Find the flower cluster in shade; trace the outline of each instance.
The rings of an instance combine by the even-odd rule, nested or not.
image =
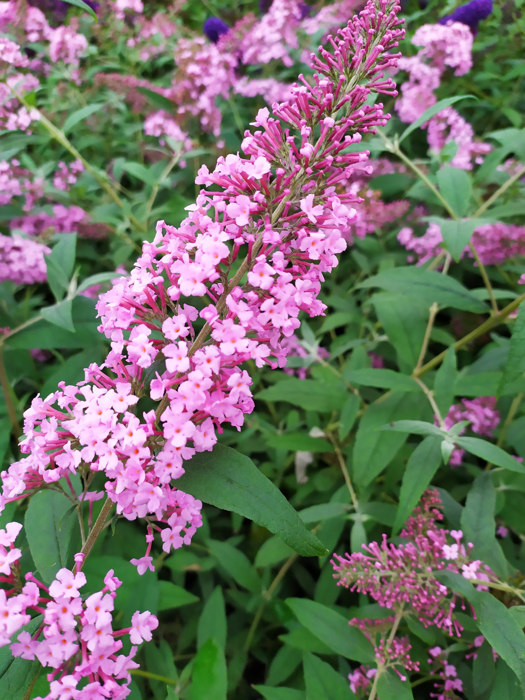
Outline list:
[[[332,563],[338,584],[362,594],[368,595],[383,607],[396,612],[402,609],[415,615],[425,627],[435,626],[450,635],[460,636],[463,628],[454,614],[459,598],[435,577],[435,571],[447,570],[455,572],[470,580],[489,581],[493,575],[489,568],[481,561],[471,559],[470,554],[473,545],[463,542],[463,532],[454,530],[450,531],[438,526],[443,517],[440,509],[442,504],[437,491],[429,489],[424,494],[419,505],[407,521],[401,535],[406,541],[400,544],[389,543],[385,534],[382,543],[375,542],[362,546],[365,551],[343,556],[335,554]],[[478,589],[484,589],[483,584],[478,584]]]
[[[402,122],[412,123],[437,102],[436,92],[447,68],[453,68],[455,76],[462,76],[469,72],[472,66],[472,52],[473,36],[468,26],[458,21],[450,21],[445,24],[429,24],[419,27],[412,38],[412,43],[421,48],[415,56],[402,58],[399,63],[399,68],[407,72],[410,78],[401,87],[401,96],[396,105],[396,109]],[[457,151],[451,162],[452,166],[464,169],[472,169],[472,161],[479,164],[490,150],[489,144],[475,142],[473,129],[454,108],[448,107],[427,122],[428,131],[427,136],[430,149],[436,153],[440,152],[446,143],[453,141],[457,144]]]
[[[402,637],[395,636],[389,641],[389,634],[395,619],[391,616],[377,619],[364,619],[354,618],[349,621],[350,625],[360,629],[373,646],[377,665],[385,672],[390,669],[398,675],[401,681],[406,681],[407,677],[399,670],[400,666],[405,672],[419,671],[420,664],[410,658],[411,647],[408,636]],[[353,673],[349,674],[350,687],[354,694],[359,687],[366,691],[375,674],[370,674],[368,668],[360,667]]]
[[[473,34],[477,33],[479,22],[489,17],[493,10],[493,0],[471,0],[471,1],[456,8],[452,14],[446,16],[439,21],[440,24],[447,24],[449,21],[462,23],[469,27]]]
[[[438,693],[430,693],[430,697],[439,700],[457,700],[458,697],[456,692],[462,692],[463,688],[463,683],[458,676],[457,667],[448,660],[446,651],[437,645],[429,650],[430,657],[428,661],[432,675],[436,676],[438,680],[433,684]]]
[[[47,271],[44,256],[52,251],[47,246],[19,235],[7,236],[0,234],[0,282],[9,281],[19,285],[26,285],[47,281]]]
[[[133,613],[130,629],[113,630],[113,614],[116,591],[121,584],[111,569],[105,576],[103,589],[84,598],[81,590],[87,583],[86,575],[81,570],[84,554],[75,555],[76,565],[74,571],[62,567],[48,588],[31,573],[26,574],[23,587],[19,561],[23,552],[14,546],[22,525],[11,521],[0,532],[0,566],[1,580],[5,587],[0,590],[0,647],[9,645],[13,656],[28,660],[38,660],[42,666],[49,669],[47,679],[50,683],[50,694],[36,700],[94,700],[100,698],[122,700],[130,694],[131,671],[139,666],[133,660],[138,646],[133,646],[128,655],[122,653],[123,642],[120,638],[127,634],[133,645],[152,640],[152,631],[158,627],[158,619],[148,611]],[[31,613],[36,613],[41,617],[31,620]],[[22,629],[29,624],[31,629]]]
[[[484,265],[497,265],[518,257],[525,257],[525,227],[498,222],[483,224],[475,229],[471,240],[481,260]],[[409,227],[402,228],[398,235],[398,240],[411,254],[408,258],[410,262],[416,260],[416,264],[420,265],[441,252],[443,240],[439,223],[430,223],[425,233],[420,236],[415,235],[413,229]],[[472,257],[471,249],[466,247],[461,255]]]
[[[312,56],[314,79],[294,85],[290,102],[274,105],[274,116],[262,108],[257,115],[254,132],[246,131],[242,146],[246,158],[233,154],[219,159],[213,172],[202,166],[195,181],[204,188],[178,228],[159,222],[153,242],[146,242],[129,278],[119,280],[99,300],[100,329],[111,341],[111,351],[101,367],[93,364],[86,371],[86,381],[76,386],[60,385],[60,389],[46,398],[36,398],[25,414],[22,458],[3,473],[3,503],[30,495],[43,486],[72,473],[104,473],[106,494],[116,505],[118,514],[128,519],[144,518],[147,523],[147,553],[134,560],[141,572],[151,564],[150,552],[155,533],[159,533],[165,552],[189,542],[201,523],[200,502],[176,488],[177,480],[184,472],[184,463],[196,453],[212,449],[225,422],[239,429],[254,406],[250,388],[252,380],[242,365],[250,359],[260,366],[284,367],[287,349],[282,343],[298,329],[300,310],[314,317],[326,308],[317,298],[324,276],[337,265],[337,255],[347,247],[340,231],[355,217],[352,194],[336,194],[337,187],[368,154],[347,152],[349,146],[387,120],[380,103],[366,104],[370,93],[396,94],[393,82],[383,71],[394,66],[399,55],[393,52],[403,34],[395,3],[379,0],[371,3],[332,39],[331,48]],[[156,409],[138,416],[135,405],[145,395],[156,404]]]
[[[395,163],[385,158],[370,159],[361,169],[356,169],[344,184],[344,189],[362,200],[355,205],[356,217],[349,225],[343,234],[348,243],[352,243],[355,236],[362,239],[368,234],[378,231],[384,232],[386,227],[406,214],[411,206],[407,200],[401,200],[385,203],[379,190],[374,189],[371,180],[382,175],[403,174],[407,171],[404,165]]]
[[[500,421],[500,414],[496,407],[497,403],[496,397],[479,397],[471,400],[462,398],[461,403],[452,405],[447,414],[444,420],[444,428],[448,431],[455,425],[464,421],[469,421],[468,429],[477,434],[492,437],[494,431],[497,427]],[[452,453],[448,463],[452,466],[457,466],[462,463],[465,452],[462,448],[455,448]],[[434,419],[436,425],[440,424],[436,416]],[[466,432],[467,427],[465,427],[460,434]]]

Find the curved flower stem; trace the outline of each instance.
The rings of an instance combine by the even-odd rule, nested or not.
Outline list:
[[[84,559],[78,569],[80,570],[91,552],[98,538],[104,529],[114,504],[109,497],[107,497],[91,531],[81,551],[84,556]]]
[[[61,130],[59,129],[38,110],[40,117],[39,121],[55,140],[56,140],[77,159],[81,161],[84,167],[107,193],[111,198],[125,213],[131,223],[139,230],[144,233],[147,229],[132,213],[126,211],[126,207],[114,188],[80,153],[73,145]],[[142,248],[136,243],[125,233],[117,233],[125,242],[133,247],[140,253]],[[11,88],[14,95],[27,110],[33,109],[21,95]]]
[[[512,594],[519,598],[523,602],[525,602],[525,591],[521,589],[516,588],[502,582],[483,581],[476,579],[470,579],[470,583],[473,585],[478,585],[496,589],[505,592]]]

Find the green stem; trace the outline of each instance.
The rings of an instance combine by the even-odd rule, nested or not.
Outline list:
[[[460,221],[460,219],[439,191],[421,169],[409,158],[402,152],[397,142],[393,142],[382,134],[382,136],[392,152],[400,158],[407,166],[411,168],[433,193],[454,221]],[[488,275],[473,243],[469,242],[469,247],[479,268],[483,280],[489,294],[494,315],[498,313],[498,309],[494,293]],[[484,211],[487,207],[483,205],[472,218],[476,218],[480,212]],[[505,189],[500,188],[503,192]],[[506,183],[508,188],[510,185]]]
[[[514,399],[512,403],[505,421],[502,427],[499,437],[497,441],[497,446],[500,447],[502,446],[505,440],[507,433],[514,418],[525,395],[524,393],[519,393]],[[493,465],[491,462],[488,462],[485,468],[487,471],[491,469]]]
[[[135,675],[158,681],[164,683],[172,685],[177,685],[177,681],[172,679],[139,669],[134,669],[130,670],[130,675]]]
[[[460,349],[496,326],[504,322],[511,312],[517,309],[525,298],[525,294],[522,294],[497,314],[492,316],[475,330],[468,334],[458,341],[452,346],[456,350]],[[416,372],[414,372],[414,376],[420,377],[424,374],[438,365],[443,361],[447,354],[448,348],[423,366]]]
[[[248,652],[257,628],[267,603],[271,601],[273,594],[281,580],[289,569],[297,559],[299,555],[293,553],[280,569],[272,583],[264,595],[264,599],[258,609],[250,627],[244,646],[244,651]]]
[[[109,182],[87,161],[73,145],[61,130],[59,129],[38,110],[40,117],[39,121],[53,137],[77,159],[81,161],[84,167],[94,178],[107,193],[111,198],[126,214],[132,224],[142,232],[146,232],[147,228],[137,220],[134,215],[126,211],[125,205]],[[121,233],[116,235],[118,235],[139,252],[141,252],[141,248],[125,233]],[[28,110],[34,109],[15,90],[11,89],[14,95],[21,103]]]
[[[80,567],[82,567],[93,548],[98,538],[104,529],[107,523],[107,520],[110,514],[114,504],[108,496],[105,502],[93,527],[87,538],[86,542],[81,551],[84,555],[84,559]]]
[[[503,194],[519,179],[525,174],[525,166],[523,166],[518,172],[507,180],[499,189],[494,192],[492,196],[483,203],[476,212],[471,218],[478,218],[482,214]]]

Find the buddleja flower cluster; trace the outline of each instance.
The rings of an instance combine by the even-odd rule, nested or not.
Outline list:
[[[342,557],[336,554],[332,563],[338,584],[360,593],[368,594],[383,607],[397,612],[404,611],[408,614],[414,614],[425,627],[436,626],[451,635],[460,636],[463,628],[453,614],[458,600],[436,577],[435,572],[446,570],[461,574],[465,579],[481,581],[496,580],[490,569],[481,561],[470,559],[471,544],[463,542],[462,531],[442,529],[438,524],[443,518],[440,508],[442,503],[436,490],[429,489],[423,496],[419,505],[406,523],[401,535],[408,542],[400,544],[388,543],[385,534],[381,544],[375,542],[363,546],[365,553],[359,552]],[[478,584],[478,588],[484,589],[483,584]]]
[[[112,349],[103,366],[90,365],[83,385],[65,387],[44,399],[37,397],[26,414],[21,451],[28,455],[3,472],[3,502],[21,498],[71,473],[80,472],[88,489],[96,473],[104,473],[106,493],[125,519],[146,519],[148,548],[145,556],[133,560],[143,573],[151,564],[150,552],[155,532],[160,533],[165,552],[189,542],[201,522],[199,501],[177,489],[173,482],[184,473],[183,463],[196,453],[212,449],[224,422],[239,428],[254,405],[250,389],[251,378],[241,365],[251,359],[258,365],[285,366],[287,340],[299,325],[299,311],[316,316],[326,308],[317,298],[324,277],[337,263],[336,255],[347,247],[342,233],[354,218],[354,195],[338,191],[338,186],[368,154],[346,152],[349,146],[360,142],[361,135],[387,122],[381,104],[365,104],[371,92],[395,95],[394,83],[383,71],[396,65],[398,54],[392,53],[403,33],[396,3],[382,0],[369,4],[311,60],[316,73],[311,84],[301,76],[288,102],[274,105],[274,117],[264,108],[258,113],[253,134],[247,130],[242,146],[247,158],[232,154],[219,160],[212,174],[203,165],[195,182],[205,187],[178,228],[159,222],[153,243],[146,243],[129,278],[121,280],[99,300],[100,329],[111,341]],[[157,403],[157,409],[138,415],[138,400],[146,397]]]
[[[52,669],[47,678],[51,685],[48,700],[93,700],[100,697],[122,700],[130,693],[131,670],[139,666],[132,660],[138,648],[134,645],[128,655],[120,653],[123,646],[120,636],[128,635],[132,644],[137,645],[152,639],[152,632],[158,625],[158,619],[148,611],[133,614],[131,628],[113,631],[113,614],[116,591],[121,584],[110,569],[104,579],[104,588],[83,599],[81,589],[88,583],[81,569],[83,554],[75,555],[76,566],[74,571],[64,568],[59,570],[54,581],[47,587],[30,573],[25,575],[26,583],[22,583],[19,561],[23,553],[13,545],[22,527],[19,523],[13,522],[0,531],[0,581],[7,587],[0,589],[0,647],[9,645],[14,656],[29,660],[38,659],[42,666]],[[31,620],[31,612],[40,616]],[[26,625],[32,630],[21,630]]]

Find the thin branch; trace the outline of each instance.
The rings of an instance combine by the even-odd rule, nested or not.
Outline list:
[[[516,310],[525,299],[525,294],[522,294],[503,309],[497,314],[492,316],[488,319],[476,329],[455,343],[452,347],[456,350],[460,349],[488,331],[506,321],[507,317],[515,310]],[[447,349],[422,366],[414,375],[420,377],[424,374],[438,365],[443,361],[448,351],[448,347]]]
[[[429,318],[426,329],[418,360],[415,368],[413,373],[417,373],[422,366],[427,349],[430,338],[431,333],[436,316],[438,312],[438,305],[435,301],[431,306],[429,310]]]
[[[507,433],[514,418],[525,395],[524,393],[519,393],[514,399],[511,405],[507,416],[501,430],[499,437],[497,441],[497,446],[500,447],[502,446],[505,440]],[[485,468],[487,471],[491,469],[493,465],[491,462],[488,462]]]
[[[359,505],[357,497],[351,481],[344,457],[334,437],[331,432],[326,432],[326,434],[333,446],[342,472],[346,483],[355,512],[358,512]]]
[[[524,166],[505,182],[499,189],[494,192],[492,196],[483,203],[471,218],[477,218],[480,216],[503,194],[518,180],[525,174],[525,166]]]

